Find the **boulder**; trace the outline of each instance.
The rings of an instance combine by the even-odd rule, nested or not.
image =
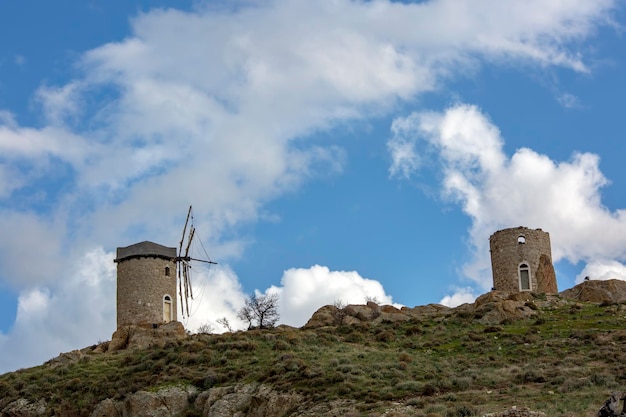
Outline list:
[[[303,401],[303,397],[295,393],[282,393],[273,390],[269,387],[261,384],[254,383],[225,387],[213,388],[199,395],[194,404],[195,408],[202,411],[202,417],[230,417],[238,415],[249,417],[261,417],[287,415]]]
[[[90,416],[93,417],[122,417],[123,410],[122,404],[111,399],[107,398],[96,405]]]
[[[511,409],[503,411],[504,412],[484,414],[483,417],[546,417],[546,414],[542,412],[538,412],[532,411],[527,408],[520,408],[512,407]]]
[[[533,298],[532,294],[524,295],[520,293],[509,293],[502,291],[492,291],[482,295],[475,300],[472,316],[479,322],[483,324],[490,325],[500,324],[507,321],[525,319],[535,316],[536,312],[533,308],[529,307],[530,300],[526,298]]]
[[[45,400],[41,399],[35,403],[23,398],[17,400],[10,403],[0,411],[0,415],[3,417],[38,417],[47,415],[47,405]]]
[[[440,304],[431,303],[427,305],[422,306],[418,306],[411,308],[406,307],[402,307],[401,311],[405,312],[409,315],[414,318],[428,318],[438,316],[443,316],[448,315],[452,313],[453,309],[447,306]]]
[[[584,281],[570,289],[564,291],[559,294],[566,299],[585,302],[604,303],[621,303],[626,301],[626,281],[612,279],[610,280],[594,280]]]
[[[197,393],[195,387],[189,386],[183,387],[181,386],[165,387],[155,392],[138,391],[122,401],[114,401],[110,399],[106,399],[97,404],[90,417],[171,417],[178,415],[183,411],[188,408],[190,401]]]
[[[315,328],[327,326],[332,326],[337,324],[337,319],[336,319],[339,309],[335,306],[331,305],[327,305],[318,309],[307,322],[304,326],[304,328]]]
[[[150,324],[129,325],[118,328],[113,334],[108,346],[108,352],[114,352],[122,349],[131,348],[146,348],[152,346],[164,346],[167,342],[184,339],[188,336],[183,325],[179,322],[174,321],[164,324],[162,324],[155,328]]]
[[[55,368],[73,363],[76,363],[85,358],[86,356],[84,352],[80,350],[75,350],[66,353],[62,353],[58,356],[46,362],[45,365],[46,365],[52,368]]]
[[[189,397],[197,391],[192,387],[168,387],[155,392],[139,391],[128,398],[124,403],[124,415],[130,417],[172,417],[177,415],[189,406]]]

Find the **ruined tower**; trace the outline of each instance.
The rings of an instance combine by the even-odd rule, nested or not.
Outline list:
[[[558,293],[556,278],[552,262],[550,238],[549,233],[545,232],[540,229],[532,229],[521,227],[499,230],[489,237],[494,289],[504,291],[528,291],[550,293]]]
[[[166,247],[149,241],[145,241],[125,247],[118,247],[115,261],[117,265],[117,327],[133,324],[159,324],[177,320],[176,285],[176,268],[177,252],[176,248]]]

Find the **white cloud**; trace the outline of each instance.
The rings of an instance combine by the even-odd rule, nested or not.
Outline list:
[[[623,263],[612,260],[594,259],[586,264],[584,268],[576,278],[576,284],[580,283],[584,281],[585,277],[595,280],[606,280],[615,279],[626,280],[626,267]]]
[[[566,259],[575,264],[581,260],[592,264],[598,260],[610,260],[623,262],[626,258],[626,210],[609,211],[602,203],[600,190],[609,183],[599,169],[599,156],[589,153],[574,153],[570,161],[558,162],[527,148],[518,149],[509,159],[503,152],[503,140],[498,129],[477,107],[469,105],[456,105],[441,113],[416,113],[395,121],[393,133],[402,135],[403,141],[410,137],[417,156],[422,150],[436,154],[443,165],[442,196],[457,203],[471,219],[470,240],[475,259],[464,267],[465,274],[486,289],[491,287],[488,240],[489,235],[502,228],[523,225],[548,231],[551,235],[553,262]]]
[[[238,311],[243,307],[246,296],[234,272],[229,267],[212,266],[198,273],[194,273],[192,280],[194,299],[189,301],[190,316],[185,318],[179,301],[179,320],[191,331],[195,331],[204,324],[211,324],[217,333],[227,330],[216,321],[222,318],[227,319],[233,329],[244,329],[245,325],[237,316]]]
[[[325,305],[332,304],[336,300],[340,300],[346,304],[364,304],[366,300],[375,298],[381,304],[392,304],[392,297],[387,295],[381,283],[375,280],[361,277],[357,271],[330,271],[328,267],[316,265],[307,269],[301,268],[293,268],[285,271],[281,280],[281,287],[272,287],[267,291],[280,293],[280,305],[281,323],[296,326],[303,326],[316,310]]]
[[[564,93],[557,96],[557,100],[563,107],[572,109],[576,109],[582,107],[582,105],[580,99],[576,96],[570,93]]]
[[[440,304],[450,307],[456,307],[462,304],[467,303],[472,303],[476,300],[476,296],[473,289],[469,287],[463,288],[455,288],[453,294],[444,296],[440,302]]]
[[[43,220],[39,216],[29,213],[19,213],[7,211],[0,211],[0,229],[7,238],[0,240],[0,262],[3,266],[2,274],[4,281],[15,287],[35,288],[39,284],[58,280],[62,273],[66,256],[63,252],[62,243],[59,239],[60,231],[60,225]]]
[[[309,268],[293,268],[285,271],[282,277],[280,286],[273,286],[263,291],[257,290],[257,292],[266,294],[275,293],[279,295],[279,305],[280,323],[298,327],[303,326],[320,307],[331,304],[337,299],[346,304],[365,304],[367,299],[375,299],[381,304],[392,304],[392,297],[387,294],[379,281],[361,277],[357,271],[331,271],[328,267],[316,265]],[[187,328],[194,330],[204,323],[210,323],[216,331],[220,332],[225,329],[215,321],[220,318],[226,317],[234,329],[245,329],[247,324],[237,318],[237,313],[243,305],[246,297],[234,273],[227,268],[223,269],[215,268],[194,290],[194,294],[205,294],[192,303],[194,312],[186,324]]]
[[[21,292],[19,296],[16,321],[8,333],[0,334],[0,373],[23,367],[38,365],[62,352],[66,352],[93,344],[100,340],[109,340],[115,327],[115,266],[112,253],[106,253],[100,247],[89,251],[62,275],[56,276],[56,283],[43,287],[35,287]]]
[[[62,125],[68,119],[74,119],[80,115],[82,104],[80,95],[81,85],[77,82],[72,82],[60,87],[40,86],[35,95],[36,98],[43,108],[44,115],[50,125]]]

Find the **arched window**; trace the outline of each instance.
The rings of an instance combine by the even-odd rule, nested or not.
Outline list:
[[[519,287],[521,291],[529,291],[531,290],[530,279],[530,270],[528,264],[524,263],[521,263],[518,268],[519,272]]]
[[[171,267],[167,266],[165,268],[165,276],[170,276],[170,268]]]
[[[172,321],[173,317],[173,311],[172,300],[171,296],[167,295],[166,294],[163,298],[163,321],[164,323],[168,323]]]
[[[518,238],[518,244],[525,244],[526,242],[525,236],[523,235],[519,235]]]

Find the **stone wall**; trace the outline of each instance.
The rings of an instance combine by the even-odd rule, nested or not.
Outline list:
[[[539,229],[531,229],[522,227],[499,230],[490,237],[490,247],[494,289],[502,291],[520,291],[519,265],[524,262],[529,266],[530,274],[530,291],[552,293],[558,292],[554,270],[551,258],[550,234]]]
[[[168,260],[161,257],[136,257],[120,260],[117,265],[117,328],[130,324],[153,323],[164,323],[164,296],[169,295],[171,299],[172,321],[177,321],[176,263],[174,259]],[[169,276],[166,275],[166,267],[169,267]]]

